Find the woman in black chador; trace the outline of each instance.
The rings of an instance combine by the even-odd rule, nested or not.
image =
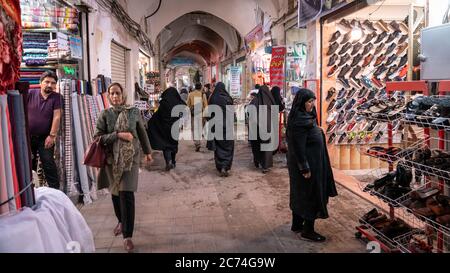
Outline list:
[[[178,151],[178,135],[172,137],[171,133],[173,124],[180,118],[178,117],[172,117],[171,114],[173,108],[178,105],[186,105],[175,88],[170,87],[162,93],[158,109],[148,122],[148,131],[147,131],[152,149],[157,150],[162,150],[166,164],[166,171],[168,171],[176,166],[176,155]],[[178,133],[178,129],[174,131]]]
[[[252,100],[252,104],[256,106],[258,120],[251,118],[249,121],[249,126],[251,127],[253,123],[257,123],[256,129],[257,129],[256,135],[257,139],[250,140],[254,161],[255,166],[257,169],[260,165],[264,174],[273,166],[273,151],[263,151],[261,148],[261,144],[270,143],[270,139],[265,140],[261,140],[260,129],[261,122],[265,122],[266,126],[264,126],[268,133],[272,132],[271,107],[271,106],[276,104],[275,100],[272,95],[267,86],[264,85],[260,87],[258,92],[256,96],[256,100]],[[264,105],[268,111],[260,116],[260,107]],[[275,131],[277,132],[273,132],[278,134],[278,130]],[[274,121],[277,122],[278,120]]]
[[[234,153],[234,136],[230,139],[226,139],[227,131],[231,131],[235,128],[227,128],[226,116],[231,115],[234,121],[234,111],[231,109],[227,109],[226,105],[233,105],[233,100],[226,90],[225,86],[222,82],[218,82],[215,87],[214,91],[210,97],[208,105],[217,105],[221,108],[223,115],[222,128],[218,128],[215,124],[211,130],[214,133],[218,133],[220,129],[223,134],[222,140],[214,137],[213,144],[214,148],[214,153],[216,168],[220,173],[220,176],[225,177],[229,175],[229,170],[231,169]],[[234,126],[234,122],[232,125]]]
[[[323,131],[317,124],[317,116],[314,104],[316,99],[314,93],[307,89],[300,89],[294,99],[291,110],[288,117],[287,134],[288,142],[288,164],[290,180],[290,207],[292,211],[293,217],[291,230],[297,233],[301,232],[302,237],[316,241],[324,241],[325,237],[315,232],[314,227],[315,219],[321,218],[324,219],[328,218],[327,206],[329,197],[337,196],[337,193]]]

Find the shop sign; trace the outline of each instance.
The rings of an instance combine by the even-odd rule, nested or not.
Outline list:
[[[273,86],[278,86],[282,89],[283,89],[284,83],[284,61],[286,53],[286,47],[284,46],[277,46],[272,48],[272,56],[270,66],[270,85]]]
[[[148,93],[154,93],[155,91],[155,85],[153,84],[146,84],[144,87],[144,91]]]
[[[149,109],[149,106],[147,102],[145,101],[135,101],[134,106],[139,109],[139,110],[144,111]]]
[[[240,67],[238,66],[231,66],[230,69],[230,95],[233,97],[239,97],[241,96],[240,81]]]
[[[246,35],[244,39],[248,51],[255,51],[261,44],[264,37],[263,28],[262,24],[258,24],[255,28]]]
[[[188,58],[175,57],[177,58],[172,58],[169,63],[171,65],[176,66],[180,66],[185,65],[187,66],[195,64],[193,63],[195,62],[192,59]]]
[[[78,37],[71,36],[69,39],[69,43],[70,47],[71,57],[75,59],[82,59],[82,44],[81,39],[82,38]]]

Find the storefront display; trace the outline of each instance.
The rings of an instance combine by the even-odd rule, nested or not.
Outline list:
[[[387,144],[387,136],[384,130],[387,126],[387,121],[403,110],[406,104],[406,99],[403,93],[398,92],[388,97],[386,90],[386,82],[395,81],[405,81],[408,76],[408,53],[410,32],[406,21],[409,11],[409,6],[385,6],[378,16],[370,20],[360,20],[356,18],[367,18],[368,8],[359,10],[356,14],[352,14],[323,25],[322,54],[322,90],[323,94],[322,105],[322,124],[325,128],[329,148],[333,156],[332,165],[340,169],[366,169],[378,166],[377,162],[369,159],[358,152],[358,145],[376,144],[381,145]],[[404,126],[399,122],[393,122],[393,143],[401,143],[404,138]],[[396,13],[397,20],[388,20],[383,18],[382,12]],[[376,114],[379,118],[375,120],[368,120],[367,115]]]

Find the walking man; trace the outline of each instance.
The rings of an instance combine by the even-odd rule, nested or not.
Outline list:
[[[191,112],[191,128],[195,146],[195,151],[197,152],[200,150],[201,144],[200,140],[202,135],[203,123],[203,112],[207,105],[207,100],[205,95],[202,91],[202,83],[195,83],[195,90],[189,93],[187,101],[187,105]]]

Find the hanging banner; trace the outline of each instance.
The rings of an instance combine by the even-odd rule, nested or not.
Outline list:
[[[244,41],[245,39],[245,44],[248,51],[253,51],[257,49],[261,44],[264,37],[263,28],[262,24],[258,24],[254,29],[245,36]]]
[[[316,19],[322,11],[323,1],[324,0],[299,0],[298,5],[298,27],[303,27],[305,26],[310,22]]]
[[[69,42],[70,46],[71,57],[75,59],[82,59],[82,45],[81,38],[79,37],[70,36],[69,38]]]
[[[276,47],[272,47],[272,56],[270,66],[270,84],[273,88],[273,86],[277,86],[283,89],[284,83],[284,63],[286,51],[286,47],[284,46],[274,46]]]
[[[230,95],[233,97],[239,97],[241,96],[240,81],[240,67],[238,66],[231,66],[230,69]]]

